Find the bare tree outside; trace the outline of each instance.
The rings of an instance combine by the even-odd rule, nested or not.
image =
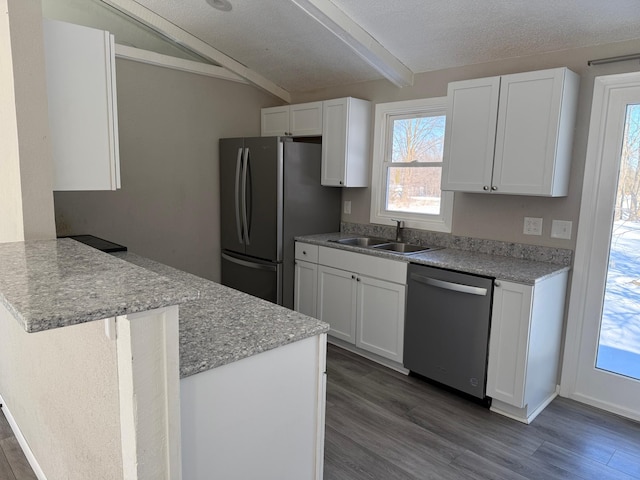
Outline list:
[[[618,185],[615,215],[614,221],[625,220],[636,222],[640,219],[639,205],[640,182],[640,105],[628,105],[625,126],[625,131],[622,149],[619,179]]]
[[[392,163],[388,166],[387,189],[387,210],[418,213],[439,214],[441,192],[440,187],[441,179],[445,124],[445,116],[429,116],[413,118],[397,119],[393,121]]]

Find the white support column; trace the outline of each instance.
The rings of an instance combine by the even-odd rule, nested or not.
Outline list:
[[[123,467],[123,479],[128,480],[181,480],[180,416],[179,342],[178,331],[178,306],[143,313],[117,317],[117,348],[120,406],[120,414]]]
[[[53,182],[52,158],[49,138],[41,5],[40,0],[0,0],[0,91],[0,242],[56,238],[52,186]]]

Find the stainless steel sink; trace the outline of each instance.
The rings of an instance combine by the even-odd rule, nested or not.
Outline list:
[[[381,244],[385,244],[389,242],[389,240],[375,237],[354,237],[352,238],[346,238],[342,239],[332,240],[332,242],[348,245],[363,247],[372,247]]]
[[[377,237],[366,237],[362,236],[360,237],[343,238],[341,239],[331,240],[331,242],[340,243],[340,244],[375,249],[401,255],[407,255],[421,253],[438,249],[439,247],[435,247],[423,246],[401,242],[396,242]]]
[[[383,250],[404,255],[422,253],[427,251],[434,250],[434,247],[423,246],[398,242],[393,242],[389,243],[379,244],[372,247],[379,250]]]

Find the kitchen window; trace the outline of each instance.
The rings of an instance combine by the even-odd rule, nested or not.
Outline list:
[[[440,191],[445,127],[446,96],[436,98],[377,104],[375,111],[375,125],[372,182],[371,223],[394,225],[393,219],[404,220],[407,227],[438,231],[451,232],[453,193]]]

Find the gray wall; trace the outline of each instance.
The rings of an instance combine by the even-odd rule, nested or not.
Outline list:
[[[308,94],[297,94],[294,99],[295,103],[348,96],[366,99],[376,103],[442,96],[446,95],[448,82],[460,80],[565,66],[570,68],[581,75],[580,96],[573,154],[569,195],[563,198],[547,198],[455,193],[452,233],[457,235],[575,249],[575,234],[578,224],[594,76],[640,70],[637,60],[595,67],[587,67],[587,60],[640,52],[640,40],[580,49],[436,71],[416,75],[414,85],[400,89],[383,80],[343,86],[318,91]],[[370,199],[371,193],[369,188],[343,189],[343,200],[352,200],[352,214],[342,216],[344,221],[369,224]],[[573,221],[572,240],[552,239],[550,235],[552,219]],[[543,217],[543,236],[523,236],[523,220],[524,216]]]
[[[112,192],[55,192],[56,227],[58,235],[91,234],[125,245],[132,251],[172,266],[212,280],[219,280],[220,271],[218,138],[260,135],[260,108],[278,103],[273,97],[251,86],[124,60],[117,60],[117,78],[122,190]]]

